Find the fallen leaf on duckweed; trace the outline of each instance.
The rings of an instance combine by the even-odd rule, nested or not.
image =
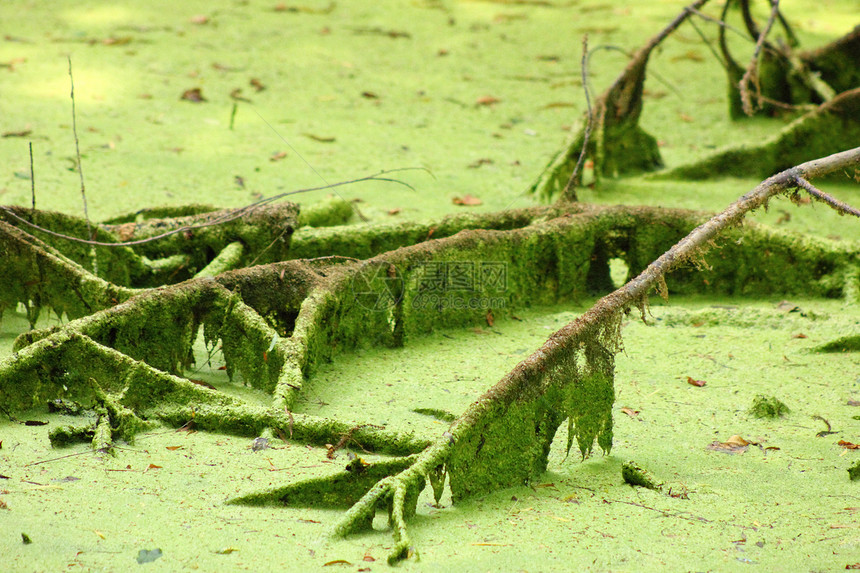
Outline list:
[[[194,103],[201,103],[207,100],[203,97],[201,88],[193,88],[188,90],[184,91],[180,99]]]
[[[468,194],[467,194],[462,197],[454,197],[451,202],[455,205],[468,206],[475,206],[480,205],[483,203],[481,199]]]
[[[333,136],[322,136],[314,134],[308,133],[301,134],[311,139],[318,142],[325,143],[331,143],[336,141],[336,138]]]
[[[234,552],[239,551],[239,549],[235,547],[226,547],[215,551],[216,554],[220,554],[224,555],[233,553]]]
[[[694,386],[699,387],[703,387],[706,385],[706,381],[702,380],[697,380],[689,376],[687,376],[687,383]]]
[[[501,100],[493,96],[487,95],[476,98],[476,104],[480,106],[489,106],[501,102]]]
[[[230,92],[230,97],[234,100],[249,103],[252,101],[242,95],[242,88],[236,88]]]
[[[125,45],[131,43],[132,38],[128,36],[123,37],[110,37],[102,39],[101,42],[102,45],[111,46],[120,46]],[[95,40],[91,40],[90,43],[95,43]]]
[[[786,300],[783,300],[776,305],[776,308],[781,311],[787,313],[794,312],[798,312],[801,310],[799,306]]]
[[[488,158],[481,158],[470,164],[466,167],[473,169],[479,168],[480,166],[485,165],[493,164],[493,160]]]
[[[754,444],[748,441],[739,435],[733,435],[725,442],[721,442],[715,441],[708,445],[706,449],[732,454],[745,452],[750,444]]]
[[[273,153],[271,157],[270,156],[270,161],[273,162],[279,161],[287,157],[287,152],[283,151],[278,151],[280,152]]]
[[[339,565],[351,565],[353,564],[343,559],[340,559],[336,560],[330,561],[324,564],[323,566]]]
[[[860,444],[856,444],[843,440],[838,440],[837,445],[841,446],[846,449],[860,449]]]
[[[638,420],[638,415],[640,412],[639,410],[635,410],[631,408],[627,407],[621,407],[621,412],[627,415],[632,418],[637,418]]]

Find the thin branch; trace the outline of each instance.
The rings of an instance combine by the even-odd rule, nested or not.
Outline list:
[[[852,206],[837,199],[831,195],[818,189],[802,177],[798,176],[793,180],[797,186],[802,188],[815,198],[825,203],[836,210],[841,214],[849,214],[860,218],[860,211]]]
[[[587,80],[588,76],[587,70],[588,56],[588,35],[584,34],[582,42],[581,73],[583,90],[584,90],[587,108],[587,122],[585,128],[582,147],[576,164],[573,170],[570,178],[562,193],[562,199],[574,202],[578,200],[576,192],[577,181],[587,152],[590,137],[593,126],[593,116]]]
[[[754,116],[754,111],[749,86],[750,82],[753,81],[756,87],[756,93],[760,103],[761,90],[757,73],[758,60],[765,42],[767,36],[776,20],[779,13],[779,0],[772,0],[772,8],[770,16],[765,27],[759,35],[757,40],[752,58],[742,78],[739,83],[739,87],[744,113],[749,116]]]
[[[91,224],[89,218],[85,191],[85,187],[79,143],[76,127],[76,112],[74,90],[74,85],[71,56],[68,57],[70,83],[71,87],[70,94],[72,105],[73,124],[72,124],[76,150],[77,167],[80,179],[81,187],[81,192],[84,216],[86,221],[88,238],[92,238]]]
[[[218,217],[204,223],[183,226],[158,235],[134,241],[118,242],[111,243],[75,237],[56,232],[37,225],[21,217],[7,206],[0,206],[1,210],[24,225],[55,237],[71,241],[95,246],[114,247],[135,246],[159,240],[178,233],[182,233],[191,230],[219,225],[232,221],[243,216],[255,208],[275,201],[291,195],[327,189],[365,181],[381,181],[397,183],[415,191],[412,186],[405,182],[397,179],[381,176],[391,173],[412,170],[420,170],[429,171],[422,167],[412,167],[384,170],[368,176],[321,186],[290,191],[259,200],[251,204],[235,209],[227,211]]]
[[[33,155],[32,141],[29,141],[30,172],[31,192],[32,210],[35,211],[36,207],[35,184],[34,165]]]
[[[705,20],[716,24],[725,29],[736,33],[744,39],[748,39],[748,36],[741,30],[729,24],[722,19],[710,16],[694,8],[687,7],[686,10],[696,15]]]
[[[328,185],[328,181],[314,168],[312,164],[305,159],[292,145],[289,141],[280,134],[255,108],[255,112],[260,118],[285,144],[311,169],[322,181]],[[349,205],[358,216],[361,221],[368,221],[367,217],[361,213],[354,203],[348,201],[335,191],[335,194],[343,201]]]
[[[722,67],[726,68],[727,64],[723,60],[723,59],[712,45],[710,41],[696,24],[694,19],[690,19],[689,22],[697,34],[701,39],[705,45],[720,64]],[[697,11],[693,13],[701,13]]]

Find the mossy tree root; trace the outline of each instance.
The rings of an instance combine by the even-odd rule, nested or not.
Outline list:
[[[842,93],[793,121],[778,134],[756,146],[738,146],[719,151],[700,161],[650,176],[656,179],[677,179],[700,180],[730,176],[765,178],[795,165],[847,149],[860,141],[860,87]]]
[[[857,56],[860,45],[860,26],[835,41],[816,49],[805,51],[795,51],[798,41],[776,6],[772,7],[786,36],[786,41],[770,42],[762,34],[752,16],[748,0],[739,0],[745,27],[751,39],[758,42],[762,47],[752,67],[746,70],[747,78],[753,80],[754,93],[750,93],[749,85],[744,85],[745,105],[742,101],[741,83],[746,71],[732,58],[725,36],[727,25],[719,28],[719,44],[728,79],[729,115],[733,120],[755,115],[775,115],[788,109],[821,104],[831,100],[841,93],[856,88],[860,79],[860,67]],[[725,22],[728,11],[734,0],[725,3],[721,18]]]
[[[396,544],[393,560],[413,554],[405,525],[428,478],[437,497],[447,474],[453,501],[530,481],[545,471],[550,444],[565,418],[570,425],[568,451],[575,440],[583,457],[597,445],[606,452],[611,448],[614,357],[621,347],[620,326],[623,315],[635,307],[643,313],[651,289],[667,295],[666,272],[698,262],[717,236],[738,226],[748,211],[763,206],[774,196],[808,189],[807,179],[860,166],[859,148],[803,164],[771,177],[716,216],[641,208],[575,208],[573,215],[551,210],[546,218],[505,214],[499,220],[529,222],[506,230],[467,230],[447,237],[415,242],[414,235],[388,234],[400,248],[361,262],[339,257],[315,261],[286,261],[192,280],[167,288],[146,290],[117,305],[53,329],[20,335],[14,355],[0,362],[0,390],[14,400],[9,409],[25,409],[58,397],[84,397],[102,411],[92,440],[102,450],[118,435],[132,437],[138,420],[160,419],[176,426],[191,421],[205,428],[250,435],[267,426],[310,442],[334,435],[358,443],[391,442],[391,452],[401,456],[425,448],[419,455],[377,464],[350,464],[349,474],[363,477],[344,481],[352,505],[335,531],[341,535],[368,525],[380,504],[388,504]],[[298,418],[290,413],[287,387],[339,352],[367,344],[398,345],[435,327],[471,324],[487,319],[483,310],[426,303],[424,281],[429,264],[481,261],[506,264],[508,282],[481,284],[474,292],[481,297],[502,296],[508,306],[582,298],[595,284],[605,289],[608,257],[623,257],[636,277],[603,298],[580,317],[558,331],[475,402],[430,444],[419,436],[393,436],[361,427]],[[713,288],[739,289],[732,279],[745,264],[764,275],[776,273],[762,284],[770,292],[843,293],[850,288],[842,283],[856,264],[856,254],[778,234],[750,229],[744,247],[729,242],[704,274],[715,278]],[[201,326],[207,342],[221,341],[229,373],[238,372],[253,385],[273,395],[274,409],[251,409],[239,399],[197,385],[177,375],[192,362],[191,345]],[[683,275],[672,283],[684,286]]]
[[[608,89],[595,100],[590,116],[585,118],[583,126],[573,134],[564,147],[550,162],[529,190],[545,200],[561,195],[568,185],[583,147],[587,143],[586,157],[593,160],[595,177],[606,176],[613,177],[624,174],[653,171],[663,165],[656,139],[638,126],[643,106],[642,98],[648,60],[654,49],[692,14],[705,4],[708,0],[696,0],[679,13],[673,21],[636,51],[623,71]],[[587,142],[585,137],[586,127],[590,121],[593,128]],[[571,200],[575,197],[567,196],[562,200]]]
[[[584,456],[590,451],[594,440],[607,452],[611,446],[611,414],[614,355],[620,348],[620,317],[632,307],[637,307],[643,317],[648,294],[654,288],[665,295],[665,275],[677,267],[697,257],[723,230],[736,226],[749,211],[765,204],[771,197],[797,187],[797,178],[807,179],[843,169],[860,166],[860,147],[797,166],[768,179],[720,213],[696,228],[625,285],[602,298],[584,314],[557,331],[533,354],[521,362],[461,415],[446,432],[409,467],[398,474],[381,480],[350,508],[334,528],[334,535],[344,535],[368,525],[379,504],[390,499],[395,546],[388,561],[397,561],[415,553],[407,535],[404,520],[414,508],[405,505],[406,496],[442,464],[446,467],[453,501],[525,482],[545,471],[549,446],[560,423],[567,417]],[[604,415],[607,403],[611,412]]]

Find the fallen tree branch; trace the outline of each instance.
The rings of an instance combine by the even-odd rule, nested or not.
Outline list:
[[[519,481],[531,479],[545,470],[549,447],[558,425],[578,408],[595,406],[569,403],[571,399],[584,398],[576,392],[583,386],[591,386],[592,398],[595,385],[604,384],[604,391],[611,393],[614,371],[613,355],[620,350],[620,316],[635,305],[643,313],[651,288],[665,289],[665,275],[676,267],[699,257],[722,231],[736,226],[748,212],[766,205],[771,198],[799,186],[798,182],[848,168],[860,168],[860,151],[859,147],[798,165],[767,179],[721,212],[696,228],[625,285],[599,300],[585,313],[556,332],[537,350],[518,365],[468,408],[434,444],[419,455],[412,466],[377,483],[339,520],[331,534],[342,536],[367,526],[380,504],[388,503],[396,546],[389,556],[390,563],[416,553],[406,533],[403,518],[415,510],[415,506],[403,507],[402,496],[424,486],[424,476],[443,464],[447,468],[453,500],[514,485]],[[607,450],[611,447],[611,420],[600,420],[589,436]],[[579,422],[568,431],[579,439],[583,432]],[[580,448],[585,456],[588,450],[580,439]],[[503,448],[507,455],[497,455]]]
[[[134,246],[153,242],[176,234],[219,225],[233,221],[253,211],[254,209],[293,195],[334,188],[355,183],[370,181],[382,181],[398,183],[414,190],[409,184],[397,179],[383,176],[395,172],[424,168],[399,168],[390,170],[383,170],[370,175],[320,186],[289,191],[261,199],[245,206],[224,211],[217,217],[200,224],[182,226],[156,235],[137,240],[117,242],[107,242],[81,238],[59,233],[37,225],[20,216],[13,210],[5,206],[0,207],[7,214],[24,225],[58,238],[94,246],[113,247]]]

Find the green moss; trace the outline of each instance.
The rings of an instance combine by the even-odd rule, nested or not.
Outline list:
[[[313,203],[308,206],[302,206],[300,214],[298,226],[319,227],[328,227],[347,224],[354,214],[354,210],[352,204],[340,197],[330,197],[319,202]]]
[[[856,463],[849,467],[848,470],[849,478],[851,481],[855,481],[860,480],[860,462],[856,462]]]
[[[860,335],[847,335],[818,346],[814,348],[816,352],[832,353],[837,352],[856,352],[860,351]]]
[[[775,397],[771,396],[767,396],[759,394],[754,398],[752,406],[749,410],[749,414],[757,418],[778,418],[790,413],[790,409],[781,401]]]
[[[662,491],[662,486],[651,474],[651,473],[632,461],[628,461],[623,463],[621,467],[621,473],[623,481],[632,486],[643,487],[657,491]]]
[[[92,442],[95,435],[95,424],[84,426],[73,426],[69,425],[59,426],[51,429],[48,436],[52,447],[64,447],[74,445],[83,442]]]
[[[348,508],[354,504],[381,479],[399,473],[409,467],[414,461],[414,456],[377,462],[366,465],[355,459],[346,464],[345,470],[324,478],[318,478],[297,482],[289,485],[230,499],[227,504],[254,505],[282,505],[292,507]]]

